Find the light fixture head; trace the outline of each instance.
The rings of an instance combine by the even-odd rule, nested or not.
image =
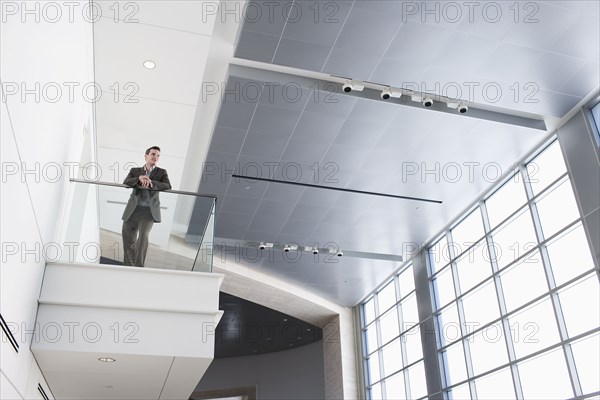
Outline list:
[[[464,114],[468,112],[468,106],[466,104],[462,103],[460,103],[457,108],[457,111],[462,114]]]
[[[347,81],[343,84],[342,88],[345,93],[350,93],[352,90],[361,91],[364,89],[364,83],[360,81],[354,80],[345,80]]]
[[[289,252],[291,249],[289,245],[287,244],[285,244],[283,248],[284,253],[285,252]]]
[[[427,96],[423,98],[422,102],[423,106],[427,107],[428,108],[432,106],[433,104],[433,100],[428,96]]]
[[[312,250],[312,254],[317,255],[319,253],[319,249],[317,247],[313,247]]]
[[[343,255],[343,254],[342,250],[338,250],[337,254],[335,254],[339,257],[342,257]]]
[[[151,70],[156,68],[156,63],[154,61],[150,60],[147,60],[143,62],[143,66],[147,69]]]
[[[382,99],[386,100],[390,98],[391,96],[391,90],[388,88],[383,90],[380,95]]]
[[[259,245],[259,249],[262,250],[264,250],[266,248],[266,244],[263,242],[262,241]]]
[[[99,361],[107,363],[111,363],[116,361],[116,359],[109,357],[102,357],[98,358]]]

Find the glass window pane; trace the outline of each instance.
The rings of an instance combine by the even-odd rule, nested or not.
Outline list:
[[[393,279],[391,282],[380,291],[379,291],[377,296],[379,308],[379,313],[383,313],[387,310],[393,305],[397,302],[395,290],[395,285]]]
[[[519,364],[518,365],[519,372],[524,398],[525,399],[565,399],[573,396],[569,375],[566,365],[562,348],[557,349]]]
[[[572,344],[572,350],[574,355],[577,371],[582,388],[584,394],[600,391],[600,335],[596,334],[578,341]]]
[[[385,314],[385,315],[381,317],[380,324],[382,345],[386,343],[395,337],[399,336],[399,325],[397,309],[398,308],[394,307]]]
[[[401,298],[406,296],[414,290],[415,290],[414,281],[413,269],[412,264],[402,272],[399,276],[400,296]]]
[[[478,400],[494,400],[503,399],[501,400],[515,399],[514,387],[511,372],[509,368],[507,368],[475,380]]]
[[[396,339],[382,349],[383,364],[384,372],[384,376],[388,376],[402,368],[402,355],[401,351],[400,340]]]
[[[523,205],[525,204],[527,200],[522,180],[520,178],[520,174],[517,174],[512,178],[499,189],[489,198],[486,201],[486,206],[490,224],[492,229]]]
[[[389,378],[385,382],[387,399],[391,400],[394,399],[404,399],[406,398],[404,378],[403,373],[401,372]]]
[[[413,294],[406,298],[401,304],[402,313],[403,321],[402,327],[404,331],[405,330],[413,326],[419,322],[417,305],[416,300],[416,296],[413,292]]]
[[[553,307],[550,298],[546,297],[545,299],[530,306],[514,315],[509,318],[509,324],[512,336],[516,357],[520,358],[559,342],[560,338]]]
[[[378,384],[374,386],[373,386],[370,391],[370,396],[371,400],[382,400],[381,386],[382,385]]]
[[[441,337],[440,342],[442,346],[453,342],[457,340],[462,337],[457,307],[456,303],[446,308],[442,312],[438,317],[439,330]]]
[[[448,399],[451,400],[470,400],[471,398],[469,386],[468,384],[464,384],[457,387],[451,389],[448,393]]]
[[[486,328],[469,338],[469,343],[472,362],[475,375],[481,374],[501,365],[508,362],[507,350],[504,338],[502,327],[500,323],[496,323]]]
[[[515,265],[510,267],[500,275],[507,311],[509,312],[531,300],[545,293],[549,290],[541,258],[538,251],[536,251]]]
[[[477,208],[475,210],[459,223],[456,227],[451,230],[452,241],[456,247],[460,252],[464,251],[473,244],[484,236],[484,232],[483,223],[480,210],[481,209]],[[458,253],[454,254],[458,256]]]
[[[444,358],[446,374],[447,384],[449,386],[467,379],[466,363],[465,358],[463,344],[461,341],[449,347],[444,353]]]
[[[444,235],[436,244],[431,247],[429,251],[430,255],[431,267],[431,273],[434,274],[448,264],[450,260],[448,249],[448,245],[447,240]]]
[[[410,386],[411,396],[412,399],[417,399],[426,395],[427,395],[427,389],[426,380],[423,362],[419,362],[413,366],[408,370]]]
[[[369,374],[370,378],[369,381],[371,384],[380,380],[379,354],[376,351],[367,361],[369,370]]]
[[[372,297],[371,299],[364,304],[365,325],[367,325],[372,321],[375,319],[375,307],[374,298]]]
[[[485,239],[480,242],[457,261],[457,269],[461,292],[465,293],[476,285],[490,276],[492,272],[486,239]]]
[[[577,335],[600,326],[600,297],[599,282],[596,274],[592,273],[588,277],[573,284],[563,290],[559,293],[559,297],[564,316],[569,337],[573,337]]]
[[[473,292],[468,294],[463,300],[463,307],[465,318],[465,323],[474,325],[473,330],[499,317],[500,314],[494,282],[491,278],[487,283],[478,288]]]
[[[436,300],[438,309],[449,303],[451,301],[455,299],[456,297],[454,289],[454,285],[452,275],[451,268],[447,268],[439,274],[438,274],[437,278],[433,280],[433,285],[435,289]]]
[[[498,266],[500,269],[524,254],[529,250],[539,244],[536,237],[529,207],[525,207],[515,216],[492,233],[495,255]]]
[[[561,182],[542,197],[537,203],[537,208],[544,236],[547,239],[570,223],[580,217],[579,212],[569,179]]]
[[[557,287],[562,284],[588,270],[592,269],[594,266],[589,245],[582,225],[577,225],[548,244],[548,251],[555,280]]]
[[[566,168],[558,140],[557,140],[527,165],[527,169],[531,185],[534,195],[539,193],[554,181],[566,172]]]
[[[421,335],[419,325],[418,325],[406,332],[401,338],[404,342],[406,353],[407,365],[419,360],[423,358],[422,347]]]
[[[374,322],[373,324],[369,326],[366,330],[366,350],[367,354],[368,354],[374,351],[378,348],[377,339],[377,332],[376,325]]]

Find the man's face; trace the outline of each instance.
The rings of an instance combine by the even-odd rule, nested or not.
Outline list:
[[[145,159],[146,165],[148,165],[152,166],[156,165],[160,157],[160,153],[159,151],[155,149],[151,149],[149,153],[145,155]]]

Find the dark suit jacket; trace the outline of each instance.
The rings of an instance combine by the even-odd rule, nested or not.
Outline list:
[[[160,204],[158,191],[171,189],[171,185],[166,170],[156,166],[152,171],[149,176],[152,182],[152,188],[146,189],[142,187],[139,181],[139,176],[145,174],[145,168],[143,167],[132,168],[122,184],[132,187],[134,189],[130,197],[123,214],[122,220],[126,221],[130,218],[138,204],[140,196],[141,190],[148,190],[150,206],[150,209],[155,222],[161,222]]]

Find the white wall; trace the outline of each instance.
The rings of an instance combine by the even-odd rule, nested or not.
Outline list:
[[[0,399],[41,398],[36,388],[40,382],[50,397],[50,392],[29,349],[32,336],[23,330],[33,330],[39,293],[45,265],[44,250],[56,250],[55,242],[59,247],[68,188],[68,162],[78,162],[81,156],[85,126],[93,127],[92,104],[82,96],[81,86],[93,81],[92,66],[92,24],[84,19],[81,12],[86,1],[81,1],[79,5],[74,6],[72,16],[63,2],[53,3],[62,9],[47,8],[47,2],[32,2],[27,5],[29,13],[25,13],[21,2],[2,2],[2,20],[0,24],[0,79],[3,91],[0,109],[2,179],[1,202],[1,221],[2,261],[0,271],[0,313],[12,328],[20,347],[17,354],[2,334],[0,354],[1,386]],[[71,98],[67,82],[78,83]],[[32,91],[23,97],[23,89]],[[23,175],[25,169],[32,172]],[[47,256],[56,257],[48,251]]]

